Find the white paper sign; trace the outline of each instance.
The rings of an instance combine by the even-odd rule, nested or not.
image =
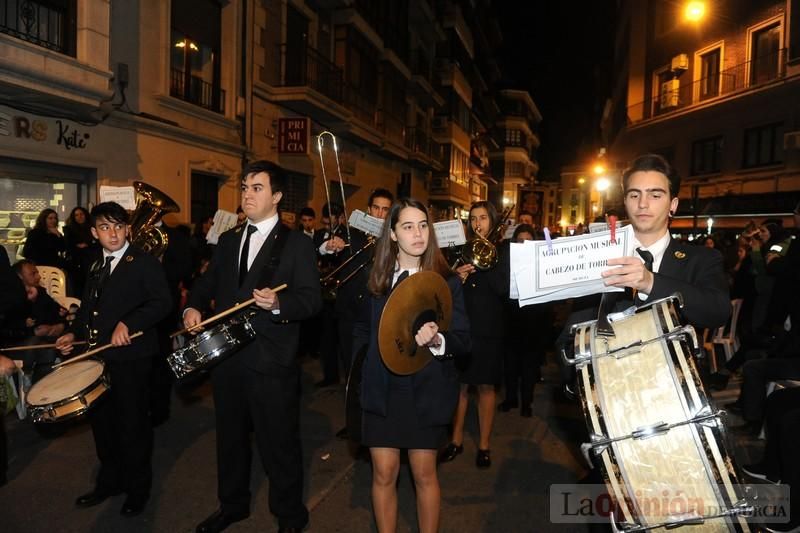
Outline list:
[[[133,186],[125,186],[119,187],[102,185],[104,186],[100,186],[99,195],[99,202],[105,202],[112,201],[117,203],[127,210],[134,210],[136,207],[135,191]]]
[[[459,246],[466,243],[466,239],[462,222],[458,220],[450,220],[433,223],[433,227],[439,247],[443,248],[451,246]]]
[[[232,213],[221,209],[215,213],[212,225],[207,234],[206,239],[209,244],[216,245],[221,234],[237,225],[238,217],[236,213]]]
[[[526,241],[522,243],[511,243],[511,273],[520,306],[604,292],[617,292],[623,289],[605,286],[600,273],[609,269],[608,260],[614,258],[633,255],[633,230],[631,225],[616,230],[616,242],[612,243],[610,237],[610,231],[553,239],[550,248],[546,241]]]
[[[357,209],[352,211],[348,221],[349,225],[366,233],[375,237],[380,237],[382,233],[384,224],[384,220],[370,215]]]

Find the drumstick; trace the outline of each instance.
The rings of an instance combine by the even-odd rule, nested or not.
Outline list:
[[[199,323],[193,326],[185,328],[176,332],[171,334],[169,338],[173,338],[179,335],[198,329],[207,324],[249,306],[255,302],[255,298],[252,298],[244,302],[239,303],[230,308]],[[288,287],[288,285],[284,283],[270,290],[274,292],[278,292]]]
[[[8,352],[30,350],[37,349],[56,348],[56,343],[51,343],[49,344],[42,344],[26,346],[19,346],[3,348],[0,348],[0,352]],[[87,341],[77,341],[71,344],[74,345],[72,346],[86,344]]]
[[[111,343],[107,344],[88,351],[80,355],[57,364],[53,365],[53,369],[69,364],[85,359],[93,355],[103,351],[110,348],[115,346]],[[144,334],[140,331],[130,335],[129,339],[133,339]]]

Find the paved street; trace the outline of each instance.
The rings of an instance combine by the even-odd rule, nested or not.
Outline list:
[[[214,444],[213,406],[207,382],[184,396],[174,398],[172,420],[155,430],[154,477],[153,495],[144,514],[127,520],[118,515],[124,496],[117,496],[92,509],[76,509],[73,504],[74,498],[92,488],[95,459],[91,433],[86,423],[77,425],[61,436],[46,440],[28,423],[8,418],[11,460],[9,484],[0,490],[0,523],[4,532],[188,532],[217,507]],[[587,525],[556,525],[549,522],[547,491],[552,483],[574,483],[587,474],[577,446],[583,424],[577,404],[565,402],[555,393],[556,368],[548,365],[544,383],[537,387],[533,419],[520,418],[517,410],[498,414],[492,446],[493,468],[480,472],[474,465],[478,424],[474,408],[470,410],[465,452],[453,462],[440,466],[443,501],[441,527],[442,532],[589,531]],[[343,424],[343,387],[315,390],[312,384],[319,378],[319,361],[304,360],[302,428],[306,476],[306,496],[311,515],[310,532],[374,532],[369,495],[370,469],[369,462],[354,458],[346,443],[332,436]],[[229,528],[231,532],[270,531],[278,529],[267,509],[267,483],[256,458],[253,470],[253,504],[251,518]],[[401,472],[399,532],[417,530],[410,476],[407,467]]]

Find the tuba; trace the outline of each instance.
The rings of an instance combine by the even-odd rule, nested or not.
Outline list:
[[[162,255],[168,245],[168,236],[164,231],[155,226],[165,214],[180,211],[179,205],[167,195],[149,184],[139,181],[134,181],[134,187],[136,192],[137,202],[136,208],[132,214],[130,227],[132,244],[147,253],[158,257]]]

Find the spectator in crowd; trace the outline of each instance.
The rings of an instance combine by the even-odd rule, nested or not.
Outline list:
[[[66,264],[64,257],[66,250],[66,241],[58,229],[59,219],[55,210],[48,208],[40,212],[33,227],[28,233],[23,249],[23,256],[41,266],[51,266],[66,270]]]
[[[315,221],[316,215],[314,209],[310,207],[305,207],[300,210],[299,217],[300,225],[299,229],[301,229],[306,236],[313,239],[315,232]]]
[[[213,223],[213,216],[205,216],[196,223],[190,241],[190,247],[192,251],[192,270],[195,277],[199,276],[205,270],[205,266],[210,262],[215,247],[207,242],[207,235]]]
[[[91,233],[91,222],[89,212],[82,207],[78,206],[71,211],[64,227],[64,237],[66,244],[67,261],[69,280],[68,288],[70,295],[78,297],[82,295],[85,281],[89,268],[99,252],[96,242]]]
[[[241,206],[240,206],[236,208],[237,221],[237,225],[241,225],[245,222],[247,217],[243,210]]]

